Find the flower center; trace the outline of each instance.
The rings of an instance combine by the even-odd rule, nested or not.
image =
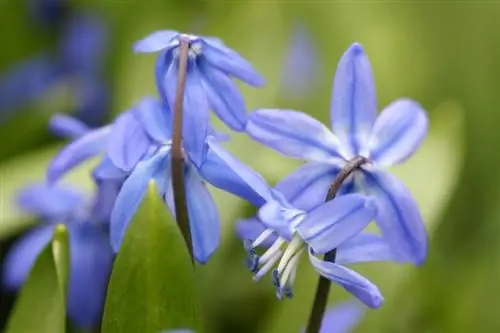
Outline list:
[[[199,38],[199,37],[192,35],[184,34],[179,35],[179,40],[183,40],[187,42],[188,42],[189,46],[188,56],[191,58],[195,58],[201,54],[202,50],[202,44]]]
[[[290,242],[279,236],[271,247],[261,255],[258,255],[254,249],[260,245],[275,232],[271,229],[267,229],[252,243],[249,239],[244,242],[245,249],[248,253],[248,257],[246,261],[248,267],[254,275],[254,282],[259,280],[274,267],[272,274],[272,281],[277,290],[277,295],[280,299],[284,296],[290,298],[293,296],[292,287],[296,274],[299,261],[306,247],[305,243],[298,234],[294,234]]]

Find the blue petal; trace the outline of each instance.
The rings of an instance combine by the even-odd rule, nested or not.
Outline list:
[[[374,170],[364,173],[364,183],[365,191],[375,197],[379,211],[376,222],[384,237],[392,248],[396,260],[403,262],[411,262],[418,265],[423,263],[427,255],[428,239],[424,223],[420,214],[417,204],[403,184],[396,178],[387,172],[379,170]]]
[[[302,159],[316,161],[330,161],[342,158],[339,141],[326,126],[308,115],[303,113],[289,110],[260,109],[250,114],[247,125],[246,131],[253,139],[270,147],[287,156]]]
[[[84,196],[79,192],[71,188],[60,186],[50,186],[46,184],[37,184],[35,185],[28,186],[20,190],[17,196],[17,204],[25,211],[31,214],[49,219],[52,218],[63,218],[63,217],[73,213],[84,204]]]
[[[341,168],[335,165],[316,162],[310,162],[305,164],[279,182],[276,187],[294,207],[307,211],[309,211],[318,206],[324,203],[330,186],[339,172]]]
[[[28,275],[38,255],[45,246],[50,242],[54,226],[52,225],[48,225],[34,229],[23,236],[11,247],[4,260],[2,281],[5,287],[11,290],[16,290],[21,287]]]
[[[293,28],[291,44],[288,51],[284,62],[283,75],[280,92],[281,98],[292,99],[304,99],[310,96],[314,90],[314,84],[319,72],[319,65],[318,53],[313,42],[310,34],[305,25],[296,23]]]
[[[70,139],[75,139],[80,137],[87,133],[91,129],[81,121],[71,116],[63,114],[57,114],[52,116],[49,122],[49,129],[54,133],[59,136]]]
[[[207,93],[208,99],[213,110],[217,115],[227,126],[236,131],[244,131],[247,117],[246,112],[245,102],[241,93],[236,85],[227,75],[211,65],[206,61],[202,61],[205,59],[201,59],[198,63],[202,77],[203,86]]]
[[[334,80],[331,104],[331,124],[333,132],[338,136],[342,143],[348,147],[352,156],[357,155],[362,147],[367,141],[376,116],[377,106],[375,86],[371,68],[369,61],[361,45],[355,43],[345,52],[338,65]]]
[[[359,233],[367,226],[376,215],[377,211],[374,200],[359,194],[352,194],[341,196],[322,205],[307,214],[307,216],[294,227],[305,242],[318,254],[323,254],[336,248],[345,241]]]
[[[91,215],[93,219],[102,223],[109,223],[114,204],[123,183],[123,179],[108,179],[104,180],[98,181],[97,194],[94,199],[92,207],[92,215]]]
[[[151,144],[151,140],[144,130],[144,129],[134,115],[132,111],[128,111],[119,116],[113,124],[108,142],[107,151],[108,156],[117,167],[125,171],[129,171],[134,168],[137,163],[145,156]]]
[[[384,300],[377,286],[372,283],[367,279],[359,274],[343,266],[330,262],[321,260],[317,258],[309,251],[309,258],[312,264],[319,273],[326,278],[338,284],[356,297],[366,305],[372,308],[378,308],[383,304]]]
[[[329,309],[325,314],[321,326],[320,333],[349,333],[358,325],[364,314],[364,308],[359,302],[355,301],[350,301],[337,305]]]
[[[205,141],[209,131],[209,107],[206,94],[203,87],[200,73],[194,63],[188,63],[188,72],[186,76],[186,82],[183,107],[183,141],[184,147],[190,157],[197,166],[201,166],[206,154],[206,146]],[[166,90],[168,102],[175,115],[175,98],[177,87],[178,68],[176,63],[173,63],[168,70],[164,79],[164,86]]]
[[[253,217],[247,219],[238,221],[236,225],[236,232],[238,236],[241,240],[249,240],[253,242],[268,228],[257,218]],[[278,236],[274,233],[271,235],[258,246],[269,247],[274,243]]]
[[[209,38],[203,38],[204,43],[203,47],[202,54],[211,65],[228,74],[235,77],[244,82],[250,85],[257,87],[264,85],[265,81],[261,75],[256,72],[250,63],[233,50],[227,47],[219,41]]]
[[[140,40],[133,45],[133,51],[137,53],[144,53],[157,52],[167,47],[174,37],[180,34],[176,31],[170,30],[163,30],[161,31],[157,31],[152,33],[143,39]]]
[[[4,72],[0,78],[0,114],[16,109],[23,106],[28,102],[38,99],[55,83],[58,77],[57,69],[55,63],[51,61],[49,57],[43,56],[38,56],[34,58],[23,62]]]
[[[201,264],[205,264],[217,248],[220,241],[220,222],[217,208],[208,189],[193,167],[186,169],[185,179],[187,204],[189,216],[194,255],[196,260]]]
[[[394,256],[388,244],[381,236],[370,233],[361,233],[344,242],[338,247],[335,262],[339,264],[351,264],[363,262],[390,261],[394,261]]]
[[[64,30],[64,34],[60,47],[61,61],[60,65],[67,71],[71,73],[77,72],[82,73],[100,70],[104,62],[102,61],[104,53],[108,45],[108,32],[104,21],[99,17],[85,13],[73,16]]]
[[[207,153],[207,158],[199,170],[202,177],[212,185],[219,188],[236,195],[250,202],[254,205],[258,207],[265,203],[271,196],[268,185],[262,177],[250,168],[239,161],[216,143],[215,138],[208,139],[209,145],[209,149]]]
[[[163,50],[157,58],[155,65],[155,78],[157,89],[161,98],[164,103],[169,103],[169,99],[167,93],[168,88],[174,92],[171,93],[175,94],[176,81],[170,81],[173,79],[165,80],[168,73],[168,70],[172,64],[173,58],[173,49],[169,48],[164,50]],[[171,75],[175,74],[175,71],[169,74]]]
[[[218,141],[228,141],[230,140],[230,136],[228,134],[220,132],[210,127],[209,130],[209,136],[213,137]]]
[[[399,100],[392,103],[384,109],[375,122],[368,145],[369,154],[369,158],[379,165],[384,166],[391,166],[403,162],[417,150],[427,133],[428,125],[428,120],[424,110],[416,102],[409,100]]]
[[[107,236],[99,226],[88,224],[76,224],[70,226],[70,257],[71,263],[70,278],[68,290],[68,314],[71,320],[80,328],[91,328],[96,326],[101,321],[109,276],[111,269],[114,255]]]
[[[305,213],[302,211],[296,209],[284,207],[283,204],[275,200],[271,200],[261,207],[258,212],[258,217],[261,222],[268,228],[273,229],[281,237],[291,241],[293,234],[293,228],[294,222],[302,217]]]
[[[133,111],[134,115],[147,133],[151,138],[160,143],[164,143],[172,139],[172,115],[168,105],[162,105],[157,99],[150,97],[146,97],[141,100],[138,105]]]
[[[52,183],[63,177],[70,170],[80,164],[104,151],[106,146],[110,131],[110,126],[106,126],[101,128],[90,131],[86,134],[75,141],[72,142],[63,148],[50,163],[47,172],[47,180]]]
[[[123,180],[128,174],[128,173],[119,168],[114,165],[108,156],[104,156],[101,161],[93,171],[92,174],[93,178],[97,181],[112,180]]]
[[[116,200],[111,217],[110,232],[111,244],[117,253],[126,231],[127,227],[139,206],[146,192],[149,181],[160,171],[169,172],[168,170],[160,170],[164,160],[168,158],[170,150],[162,150],[148,160],[139,162],[134,170],[124,183]]]

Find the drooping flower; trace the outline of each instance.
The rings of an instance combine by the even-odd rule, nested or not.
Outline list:
[[[247,117],[245,103],[243,98],[236,84],[232,80],[232,76],[252,86],[257,87],[263,85],[264,80],[245,59],[233,50],[229,48],[218,38],[189,35],[169,30],[155,32],[136,43],[133,48],[135,52],[161,52],[157,60],[156,69],[156,81],[159,92],[163,100],[173,109],[175,98],[179,68],[179,47],[181,39],[189,43],[189,52],[184,100],[184,131],[191,134],[183,140],[186,147],[192,152],[193,159],[199,166],[203,159],[205,147],[204,143],[209,130],[209,107],[213,110],[216,114],[227,126],[236,131],[244,131]]]
[[[116,201],[111,220],[111,244],[117,252],[129,223],[143,198],[150,180],[154,179],[162,196],[174,214],[175,213],[171,181],[171,132],[172,126],[169,107],[153,98],[144,98],[135,108],[122,114],[114,123],[108,139],[107,156],[112,164],[123,172],[129,175],[125,181]],[[198,167],[192,160],[191,152],[184,147],[185,167],[184,172],[187,204],[195,259],[201,263],[205,263],[218,246],[220,234],[220,225],[218,211],[212,198],[205,185],[205,181],[219,188],[242,197],[257,204],[262,204],[263,200],[240,176],[233,168],[242,163],[236,162],[229,166],[220,155],[223,150],[214,136],[206,138],[207,156],[202,166]]]
[[[374,196],[379,210],[376,220],[378,226],[391,246],[398,261],[420,264],[425,260],[427,252],[427,235],[417,204],[403,184],[383,168],[401,163],[411,156],[421,143],[427,131],[428,121],[425,112],[417,103],[407,99],[397,100],[384,109],[378,117],[375,89],[370,64],[360,44],[353,44],[346,52],[339,63],[334,80],[331,107],[331,131],[321,123],[304,113],[288,110],[278,110],[262,109],[250,114],[246,132],[253,138],[287,156],[312,161],[300,168],[292,182],[297,191],[305,191],[310,194],[299,204],[304,208],[310,208],[321,203],[325,197],[329,186],[340,170],[347,162],[358,156],[364,157],[370,161],[352,174],[344,184],[343,192],[361,192]]]
[[[69,317],[78,327],[87,328],[95,326],[101,319],[108,281],[114,254],[109,242],[108,228],[109,218],[109,208],[113,203],[117,194],[99,190],[95,199],[88,200],[79,192],[69,187],[51,187],[45,184],[35,184],[24,188],[20,191],[17,200],[19,206],[25,211],[35,216],[41,220],[41,224],[19,239],[8,252],[4,263],[2,280],[5,288],[9,290],[16,290],[20,288],[26,279],[36,258],[43,248],[50,242],[54,227],[62,223],[66,225],[69,233],[70,255],[70,274],[67,304]]]
[[[244,241],[244,247],[248,254],[247,265],[254,275],[254,280],[258,281],[265,275],[272,271],[272,281],[277,291],[278,298],[293,296],[292,288],[301,256],[307,251],[310,262],[318,273],[341,286],[369,306],[375,308],[383,304],[383,298],[377,287],[364,277],[343,265],[363,262],[393,260],[392,253],[383,239],[375,234],[361,232],[377,214],[377,210],[374,198],[358,194],[346,194],[308,210],[301,209],[293,204],[298,197],[291,188],[281,193],[278,188],[284,188],[283,184],[296,177],[294,173],[274,188],[270,188],[260,175],[248,167],[239,166],[232,169],[238,170],[240,176],[267,202],[259,208],[258,217],[240,222],[237,228],[239,235]],[[318,258],[336,249],[335,263],[329,259]],[[230,166],[234,159],[228,154],[219,154]],[[256,248],[267,247],[263,254],[258,254]]]

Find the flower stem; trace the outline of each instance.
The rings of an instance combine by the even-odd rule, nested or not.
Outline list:
[[[317,287],[313,304],[310,314],[306,331],[308,333],[317,333],[320,331],[321,325],[326,308],[331,283],[327,278],[320,276]],[[350,174],[368,161],[365,157],[358,156],[348,162],[339,173],[330,186],[326,197],[325,202],[333,200],[344,182]],[[333,249],[333,250],[325,254],[324,258],[326,261],[335,262],[337,249]]]
[[[178,72],[178,77],[174,108],[174,119],[172,143],[171,161],[172,173],[172,182],[176,217],[179,227],[187,245],[191,259],[194,264],[193,250],[186,197],[186,193],[184,179],[184,155],[182,149],[183,110],[184,93],[186,82],[187,64],[189,48],[188,42],[180,37]]]

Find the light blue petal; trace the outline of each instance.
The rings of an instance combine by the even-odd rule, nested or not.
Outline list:
[[[203,38],[204,43],[202,48],[202,54],[211,65],[228,74],[252,86],[257,87],[264,85],[265,81],[263,77],[259,74],[258,74],[250,63],[233,50],[225,46],[222,42],[209,38]]]
[[[47,172],[47,178],[48,182],[52,183],[63,177],[68,171],[89,159],[101,153],[105,150],[110,131],[110,126],[106,126],[88,132],[83,136],[64,147],[50,163]]]
[[[372,308],[378,308],[383,304],[384,300],[377,286],[372,283],[367,279],[359,274],[343,266],[330,262],[321,260],[317,258],[309,250],[309,258],[312,264],[319,273],[326,278],[338,284],[366,305]]]
[[[373,199],[359,194],[352,194],[341,196],[325,203],[307,214],[307,216],[294,227],[305,242],[318,254],[324,254],[336,248],[344,242],[362,231],[371,221],[376,215],[377,211],[375,203]]]
[[[144,129],[134,115],[132,111],[127,111],[117,118],[112,127],[107,146],[107,155],[115,166],[125,171],[129,171],[134,168],[147,152],[151,144],[151,140],[144,130]]]
[[[333,88],[331,104],[331,122],[332,130],[349,150],[352,156],[357,155],[362,147],[367,141],[376,116],[377,104],[374,79],[369,61],[361,45],[355,43],[345,52],[338,65],[333,84]]]
[[[172,82],[170,77],[167,81],[166,79],[167,73],[172,63],[173,57],[173,49],[170,48],[163,50],[157,58],[155,65],[155,78],[156,84],[159,94],[161,98],[164,103],[168,103],[169,99],[167,95],[167,89],[173,89],[173,93],[175,94],[176,79]],[[174,72],[169,74],[175,74],[175,70]],[[165,85],[168,84],[169,88]]]
[[[387,242],[379,235],[363,232],[347,240],[338,247],[335,262],[339,264],[351,264],[365,262],[390,261],[394,261],[394,256]]]
[[[123,183],[123,179],[107,179],[105,180],[98,181],[97,186],[97,195],[95,195],[94,200],[92,207],[92,215],[93,220],[103,223],[108,224],[110,220],[111,214],[113,210],[114,204]]]
[[[188,71],[186,77],[186,82],[183,107],[183,141],[184,147],[192,160],[197,166],[201,166],[205,158],[206,152],[206,145],[205,141],[209,131],[209,106],[205,90],[203,88],[201,76],[195,64],[191,62],[188,65]],[[169,104],[175,115],[175,100],[178,71],[177,64],[173,63],[170,67],[165,77],[164,85]]]
[[[317,162],[310,162],[305,164],[279,182],[275,188],[282,193],[289,202],[295,207],[303,210],[308,211],[324,203],[330,186],[341,169],[340,167],[335,165]]]
[[[264,202],[272,199],[272,195],[270,187],[260,174],[255,171],[238,160],[220,145],[215,138],[211,137],[206,139],[209,146],[209,151],[207,155],[207,159],[200,169],[201,175],[215,186],[240,196],[259,206]]]
[[[247,119],[245,102],[241,93],[237,86],[227,75],[216,68],[203,59],[200,59],[198,63],[202,76],[202,80],[205,91],[206,90],[209,102],[213,110],[224,123],[233,130],[238,131],[244,131]]]
[[[4,262],[2,279],[4,287],[11,290],[16,290],[21,287],[28,275],[38,255],[45,246],[50,242],[52,236],[54,225],[47,225],[34,229],[23,236],[14,244],[6,255]]]
[[[284,110],[260,109],[250,114],[248,119],[246,131],[255,140],[274,149],[279,152],[287,156],[307,160],[323,162],[342,158],[342,154],[340,150],[340,142],[326,126],[308,115],[303,113],[289,110]]]
[[[249,240],[253,243],[267,228],[257,217],[253,217],[247,219],[238,221],[236,225],[236,232],[238,236],[241,240]],[[274,233],[271,235],[258,246],[265,247],[270,247],[278,237]]]
[[[227,134],[214,129],[211,126],[209,129],[209,136],[215,137],[214,138],[218,141],[228,141],[230,140],[230,136]]]
[[[428,119],[426,114],[419,104],[411,100],[404,99],[393,102],[381,112],[376,121],[373,128],[368,145],[369,158],[381,166],[391,166],[403,162],[413,154],[419,147],[427,133],[428,125]]]
[[[352,331],[359,323],[365,313],[364,308],[359,302],[355,301],[348,301],[330,308],[325,314],[322,323],[320,330],[320,333],[348,333]]]
[[[169,157],[169,150],[162,150],[148,160],[139,162],[134,170],[124,183],[116,200],[111,217],[110,232],[111,244],[114,250],[118,252],[120,246],[128,225],[139,206],[146,192],[149,181],[154,178],[155,175],[159,170],[162,165],[162,161]]]
[[[82,136],[87,133],[90,129],[86,124],[79,120],[71,116],[63,114],[57,114],[52,116],[49,122],[49,127],[50,131],[59,136],[65,138],[72,139],[76,139]]]
[[[428,239],[424,223],[420,214],[417,204],[410,193],[400,181],[389,173],[381,170],[374,170],[364,173],[364,186],[367,193],[375,197],[379,211],[376,222],[384,237],[392,248],[396,260],[403,262],[411,262],[418,265],[423,263],[427,255]]]
[[[144,97],[139,103],[136,108],[132,111],[135,117],[143,127],[145,131],[151,138],[160,143],[164,143],[172,139],[172,115],[168,105],[162,105],[156,98],[150,97]]]
[[[273,229],[281,237],[291,241],[293,234],[293,229],[294,221],[299,220],[305,213],[302,211],[291,208],[284,207],[281,203],[275,200],[271,200],[261,207],[258,212],[258,217],[261,222],[268,228]]]
[[[70,258],[71,262],[70,277],[68,289],[68,313],[70,320],[80,328],[91,328],[96,326],[100,321],[102,317],[105,297],[110,273],[114,256],[113,251],[109,243],[109,238],[99,226],[88,223],[70,225],[69,229],[70,241]]]
[[[62,40],[59,46],[60,58],[60,64],[66,72],[70,74],[79,73],[86,73],[100,70],[104,63],[103,58],[105,52],[108,47],[108,31],[105,22],[102,18],[87,12],[80,12],[72,16],[63,32]]]
[[[236,195],[248,201],[258,207],[265,203],[271,194],[268,186],[263,178],[250,168],[239,161],[232,155],[217,144],[214,137],[209,140],[209,149],[207,153],[207,158],[199,170],[201,176],[212,185],[223,190]]]
[[[97,166],[92,173],[93,178],[97,181],[110,180],[121,180],[125,178],[128,174],[128,173],[119,168],[114,165],[108,156],[104,156],[101,161]]]
[[[18,192],[17,197],[17,203],[21,209],[31,214],[48,219],[55,218],[62,218],[73,213],[84,205],[84,198],[83,194],[71,188],[60,186],[52,186],[45,184],[36,184],[25,187]]]
[[[220,241],[220,223],[218,211],[210,193],[201,179],[197,174],[195,169],[192,167],[187,168],[185,176],[186,188],[186,195],[188,211],[190,223],[193,246],[193,250],[195,258],[200,264],[205,264],[216,250]]]
[[[170,30],[163,30],[154,32],[142,39],[136,42],[133,46],[133,51],[136,53],[144,53],[157,52],[167,47],[174,37],[180,34],[176,31]]]
[[[38,99],[56,83],[58,76],[56,64],[47,56],[41,55],[20,63],[9,69],[0,76],[0,119],[8,115],[13,111],[25,105],[29,102]]]

